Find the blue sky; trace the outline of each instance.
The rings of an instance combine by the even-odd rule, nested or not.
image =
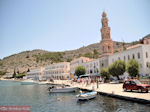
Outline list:
[[[150,0],[0,0],[0,59],[7,56],[27,50],[40,49],[51,51],[58,51],[71,50],[79,48],[83,46],[86,46],[93,43],[100,42],[101,38],[100,27],[101,29],[101,16],[103,11],[105,11],[109,20],[109,25],[111,28],[111,36],[113,40],[118,41],[132,42],[133,41],[138,40],[148,34],[150,34]]]

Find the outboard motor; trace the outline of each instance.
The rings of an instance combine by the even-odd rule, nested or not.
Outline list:
[[[52,91],[50,90],[54,88],[54,86],[51,86],[47,89],[50,91]]]

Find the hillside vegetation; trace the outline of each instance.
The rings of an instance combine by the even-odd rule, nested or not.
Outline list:
[[[74,50],[67,51],[61,52],[51,52],[43,50],[38,50],[26,51],[6,57],[1,60],[0,61],[0,71],[5,72],[9,72],[13,73],[15,69],[16,72],[20,71],[18,72],[22,73],[20,72],[25,72],[29,69],[31,69],[39,67],[46,66],[53,63],[63,62],[64,61],[70,62],[72,59],[77,58],[83,56],[91,58],[98,58],[101,53],[99,49],[100,49],[100,43],[94,43],[96,44],[87,45],[89,46],[84,46],[78,49]],[[114,42],[114,52],[117,52],[124,49],[124,48],[138,43],[138,41],[131,43]]]

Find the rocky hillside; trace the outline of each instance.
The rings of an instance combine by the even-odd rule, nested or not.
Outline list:
[[[16,72],[25,72],[29,69],[35,68],[38,67],[45,66],[50,64],[64,61],[68,61],[68,62],[75,58],[77,58],[83,56],[89,57],[92,58],[98,58],[101,53],[99,50],[100,49],[100,45],[99,43],[95,43],[84,47],[79,48],[79,49],[67,51],[61,52],[51,52],[42,50],[38,50],[26,51],[16,54],[3,58],[5,59],[0,60],[0,71],[5,71],[13,73],[15,69]],[[136,42],[130,43],[114,42],[114,52],[119,52],[117,51],[123,50],[123,48],[130,46],[134,44],[138,43],[138,41]]]

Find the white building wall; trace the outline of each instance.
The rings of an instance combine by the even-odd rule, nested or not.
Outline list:
[[[94,75],[99,74],[99,59],[94,59],[94,60],[87,62],[83,63],[82,66],[84,66],[86,70],[86,74]]]
[[[70,63],[68,62],[61,62],[63,63],[58,63],[52,64],[48,66],[45,68],[43,77],[47,79],[53,78],[56,79],[66,79],[70,77]]]
[[[41,79],[43,75],[43,70],[46,69],[42,67],[40,68],[36,68],[29,71],[31,72],[27,72],[27,79],[39,80],[43,80]]]
[[[91,60],[90,58],[85,57],[81,57],[76,59],[75,59],[71,61],[70,66],[70,74],[75,74],[75,70],[77,66],[85,65],[83,64]]]
[[[143,57],[143,66],[142,64],[143,70],[143,74],[150,74],[150,68],[148,67],[148,63],[150,63],[150,44],[148,45],[142,45]]]
[[[125,60],[123,61],[127,62],[131,59],[135,59],[140,65],[140,74],[145,74],[149,72],[148,68],[147,70],[146,67],[146,62],[144,62],[150,60],[148,57],[146,60],[145,55],[144,57],[146,51],[148,51],[148,48],[150,53],[150,47],[149,45],[145,45],[141,44],[143,45],[136,45],[135,49],[134,47],[130,49],[128,49],[124,51],[116,53],[110,56],[109,57],[109,65],[116,61],[117,60]]]
[[[99,69],[103,68],[107,68],[109,66],[109,62],[108,61],[109,56],[107,56],[99,58]]]

